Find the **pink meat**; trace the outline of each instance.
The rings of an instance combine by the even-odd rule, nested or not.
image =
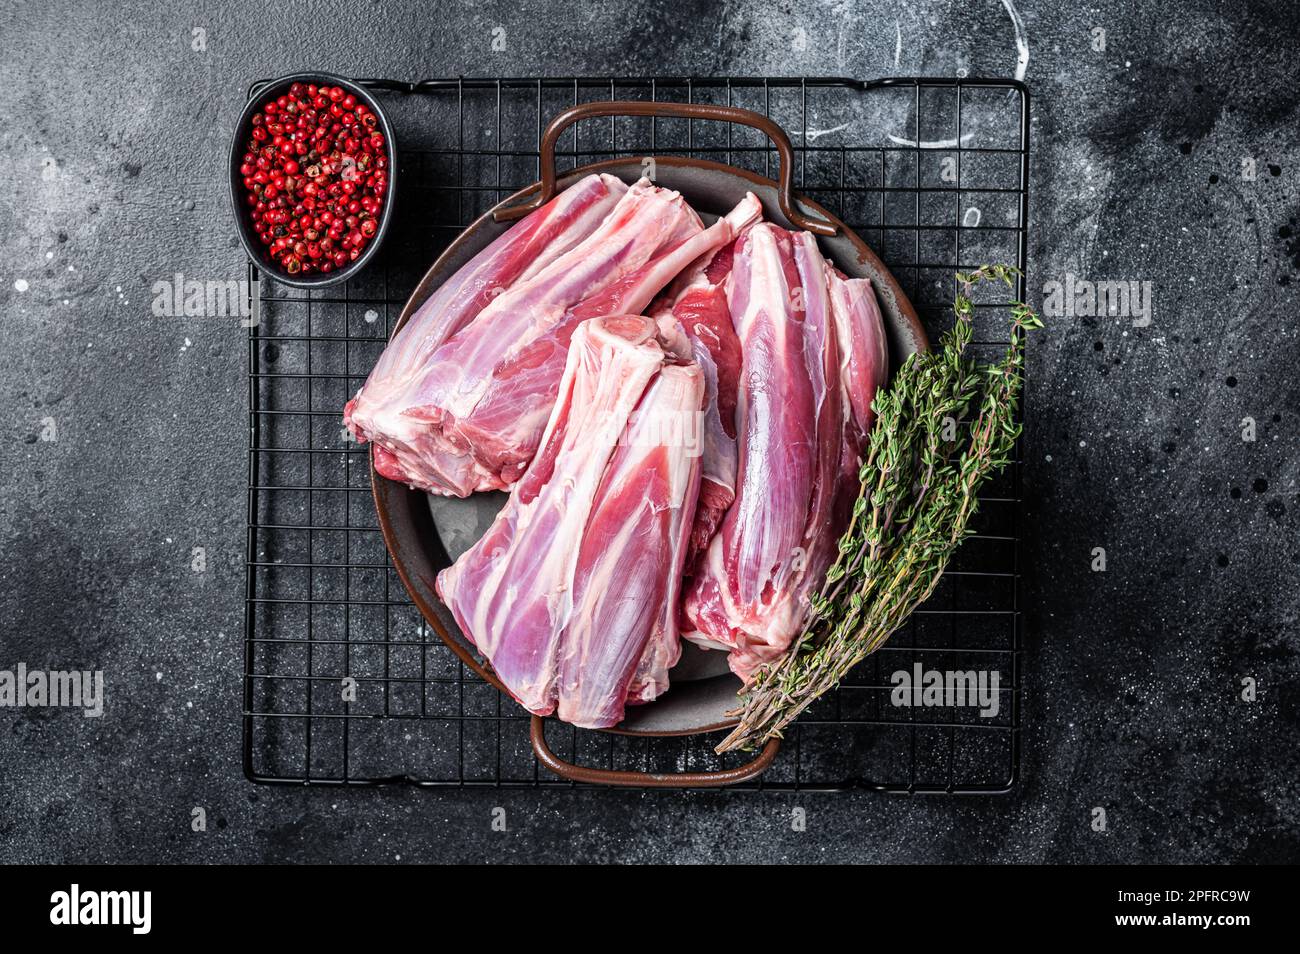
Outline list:
[[[871,404],[878,389],[886,384],[888,377],[888,352],[882,317],[871,283],[866,279],[849,279],[828,265],[827,272],[831,308],[840,354],[840,381],[845,394],[846,432],[842,462],[842,488],[836,503],[837,522],[842,525],[847,522],[860,485],[859,471],[875,416]]]
[[[690,419],[698,415],[703,397],[703,376],[695,365],[665,365],[650,386],[607,465],[580,549],[574,587],[574,612],[559,655],[558,717],[580,726],[606,727],[622,721],[625,703],[649,702],[669,688],[669,671],[681,655],[675,608],[680,599],[683,564],[699,487],[699,456],[690,448]]]
[[[698,552],[704,549],[735,496],[737,465],[735,412],[741,360],[740,343],[733,326],[726,295],[726,281],[731,272],[737,239],[699,259],[676,280],[655,303],[651,310],[664,336],[673,341],[684,338],[677,350],[691,354],[705,375],[706,393],[702,424],[703,437],[700,500],[695,515],[686,565],[689,573]],[[751,192],[725,217],[737,237],[762,216],[761,204]]]
[[[423,455],[432,451],[426,425],[403,415],[411,403],[410,395],[422,379],[437,348],[468,325],[503,291],[529,280],[588,237],[606,219],[628,187],[620,180],[608,175],[590,175],[576,183],[541,208],[533,212],[486,247],[444,283],[416,311],[386,347],[364,385],[346,406],[343,419],[358,442],[375,441],[382,472],[395,479],[422,487],[437,477],[423,472]]]
[[[811,234],[789,232],[766,223],[751,227],[739,244],[730,281],[729,308],[741,346],[742,360],[737,410],[739,469],[736,497],[704,554],[686,593],[685,614],[693,629],[682,634],[704,645],[729,649],[732,670],[747,679],[759,665],[784,653],[805,619],[808,591],[820,583],[836,545],[836,496],[842,487],[842,451],[847,419],[836,330],[831,312],[825,263]]]
[[[703,399],[703,376],[695,365],[675,365],[656,339],[655,323],[640,316],[621,315],[587,320],[575,330],[558,391],[538,453],[485,536],[437,579],[437,589],[467,636],[488,659],[510,693],[533,713],[548,714],[556,710],[569,722],[603,728],[621,721],[626,703],[648,701],[667,689],[667,671],[676,661],[679,647],[675,613],[686,541],[698,491],[699,458],[680,436],[683,421],[698,415]]]
[[[847,278],[832,266],[828,266],[827,273],[831,306],[841,358],[841,382],[848,399],[847,403],[857,440],[863,442],[874,424],[874,412],[871,407],[876,391],[886,383],[888,374],[888,356],[882,316],[870,280]]]
[[[637,313],[690,262],[734,237],[725,220],[706,230],[680,195],[642,181],[631,187],[599,228],[583,242],[525,282],[518,283],[494,299],[473,322],[438,348],[418,383],[408,393],[402,415],[417,424],[427,441],[421,449],[421,485],[433,492],[463,496],[478,490],[505,489],[517,481],[535,452],[555,397],[573,330],[585,319],[606,314]]]

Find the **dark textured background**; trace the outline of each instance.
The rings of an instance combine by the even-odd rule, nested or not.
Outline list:
[[[1296,691],[1300,559],[1298,301],[1300,262],[1295,14],[1282,4],[1021,1],[1034,97],[1031,285],[1073,274],[1154,282],[1154,324],[1142,330],[1112,319],[1059,318],[1034,342],[1026,475],[1029,514],[1024,779],[1014,796],[974,799],[887,796],[267,789],[244,782],[238,763],[246,417],[244,332],[220,321],[153,318],[148,287],[169,274],[241,275],[224,189],[227,139],[251,79],[303,69],[395,76],[630,74],[1012,75],[1017,52],[1004,3],[795,3],[740,0],[714,6],[644,1],[630,4],[490,3],[409,9],[393,3],[183,4],[1,3],[0,135],[7,174],[0,188],[3,440],[0,444],[0,667],[102,667],[109,675],[109,712],[99,721],[61,710],[0,710],[0,860],[809,860],[1194,861],[1300,859]],[[189,571],[190,547],[207,547],[209,572]],[[1247,414],[1259,422],[1258,441],[1244,444],[1237,428]],[[46,416],[58,421],[58,443],[35,440]],[[209,831],[190,832],[191,807],[207,808]],[[506,27],[508,54],[490,52],[492,27]],[[1241,676],[1258,680],[1258,701],[1239,701]],[[1092,547],[1107,548],[1108,572],[1089,571]],[[491,807],[506,807],[509,831],[490,831]],[[808,810],[808,831],[790,831],[791,806]],[[1109,831],[1090,830],[1092,807],[1107,808]],[[1241,181],[1242,157],[1258,159],[1258,181]],[[207,51],[191,51],[191,28],[206,29]],[[1107,30],[1104,54],[1088,46],[1093,27]],[[796,27],[810,39],[805,53],[791,49]]]

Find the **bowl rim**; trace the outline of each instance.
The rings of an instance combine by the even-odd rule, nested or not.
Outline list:
[[[408,574],[413,569],[395,554],[402,551],[394,514],[390,512],[386,496],[390,490],[421,493],[380,475],[374,467],[373,447],[369,456],[372,495],[384,541],[398,575],[423,619],[460,661],[504,695],[511,696],[494,672],[448,632],[430,602],[425,597],[422,586]],[[907,346],[916,351],[929,350],[928,337],[913,305],[897,279],[858,233],[817,203],[799,194],[798,203],[838,227],[839,231],[858,253],[859,261],[884,276],[911,339]],[[499,201],[462,230],[428,268],[408,297],[388,341],[400,331],[419,307],[438,289],[428,284],[442,263],[468,243],[482,227],[494,222],[494,213],[528,198],[542,187],[538,181]],[[658,164],[716,171],[738,176],[755,185],[774,189],[779,187],[775,181],[738,167],[707,160],[676,156],[655,157]],[[626,729],[621,725],[595,730],[623,736],[667,737],[695,735],[733,727],[737,719],[725,718],[711,724],[672,730]],[[592,173],[611,172],[635,159],[617,158],[590,163],[566,172],[559,177],[559,192]],[[428,585],[430,594],[435,591],[431,580]],[[503,223],[508,229],[516,223]]]
[[[392,221],[398,182],[398,170],[396,141],[387,113],[371,91],[355,80],[327,72],[305,71],[256,82],[250,89],[249,95],[235,123],[229,154],[229,175],[228,192],[237,234],[248,257],[255,267],[278,282],[293,288],[310,289],[330,286],[349,280],[370,262],[381,246]],[[337,271],[304,279],[289,275],[268,260],[253,233],[244,202],[243,178],[238,172],[251,126],[251,118],[268,99],[294,82],[315,83],[319,85],[337,85],[356,96],[377,115],[384,137],[388,164],[388,182],[381,209],[377,232],[358,259]]]

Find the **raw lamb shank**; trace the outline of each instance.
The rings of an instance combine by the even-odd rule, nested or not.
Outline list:
[[[508,286],[429,354],[417,372],[395,388],[372,376],[353,403],[347,418],[358,436],[376,441],[376,468],[384,475],[439,494],[466,496],[475,491],[510,488],[521,476],[536,451],[557,392],[571,336],[578,325],[591,317],[644,311],[661,290],[696,258],[731,241],[735,232],[725,218],[707,229],[678,193],[657,187],[644,179],[627,189],[607,216],[581,242]]]
[[[810,591],[819,585],[834,556],[838,536],[857,487],[856,471],[870,422],[870,404],[884,376],[883,335],[878,310],[859,299],[872,294],[869,283],[852,284],[840,278],[820,254],[814,236],[763,223],[750,228],[738,244],[728,287],[729,312],[742,349],[735,422],[738,436],[738,471],[735,498],[701,557],[685,594],[686,637],[704,646],[728,650],[731,669],[747,681],[761,664],[782,656],[804,623]],[[874,316],[876,324],[854,329],[850,323]]]
[[[407,415],[440,347],[479,316],[489,303],[515,285],[524,284],[592,234],[629,189],[620,179],[606,175],[590,175],[579,181],[504,233],[452,276],[419,307],[386,347],[364,385],[344,409],[344,422],[358,442],[375,441],[374,460],[381,475],[427,490],[442,486],[444,468],[456,472],[456,458],[449,459],[440,437],[425,421]]]
[[[663,334],[680,342],[677,348],[690,351],[706,376],[706,393],[702,424],[701,488],[687,558],[688,568],[694,565],[696,554],[706,546],[735,497],[737,465],[736,408],[742,351],[729,311],[726,289],[740,235],[761,217],[762,208],[756,197],[749,193],[725,218],[738,238],[696,261],[668,288],[651,310]]]
[[[699,487],[699,450],[683,439],[704,399],[704,377],[695,363],[664,350],[653,321],[641,316],[620,315],[587,320],[575,330],[559,389],[538,454],[484,537],[437,578],[437,590],[467,637],[485,655],[509,692],[532,713],[551,714],[582,727],[609,727],[622,720],[625,704],[651,701],[668,687],[668,673],[681,652],[676,615],[686,546]]]

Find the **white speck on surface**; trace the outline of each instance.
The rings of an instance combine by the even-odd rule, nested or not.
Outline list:
[[[895,136],[891,134],[887,138],[896,144],[924,149],[948,149],[955,148],[958,144],[957,139],[950,139],[926,141],[922,140],[919,144],[914,140]],[[962,133],[961,144],[966,144],[974,137],[974,133]]]
[[[20,278],[15,280],[13,284],[14,288],[19,292],[26,292],[29,287],[29,282],[25,279]]]
[[[373,309],[368,309],[364,314],[364,320],[368,323],[374,323],[378,318],[378,313]]]
[[[851,125],[848,121],[837,126],[826,129],[809,129],[806,134],[807,141],[814,141],[823,136],[844,130]]]
[[[155,677],[156,681],[161,681],[164,675],[160,672],[156,672]]]

